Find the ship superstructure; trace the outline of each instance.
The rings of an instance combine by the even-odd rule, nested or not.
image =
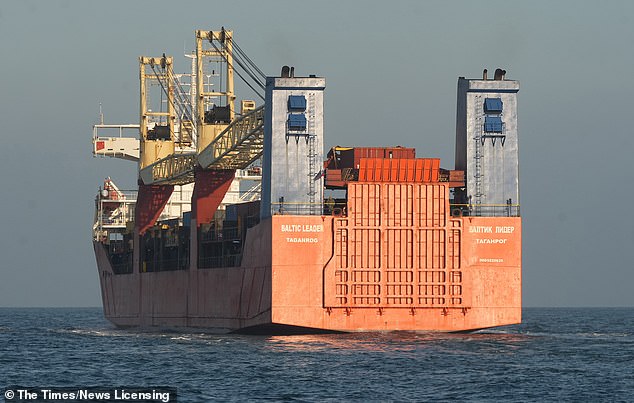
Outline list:
[[[505,79],[506,70],[497,69],[493,79],[488,79],[486,69],[481,79],[471,79],[459,78],[458,89],[456,149],[456,167],[468,173],[465,187],[458,190],[456,197],[457,202],[471,207],[473,215],[496,216],[519,215],[519,180],[517,110],[517,94],[519,90],[519,81]]]
[[[324,77],[296,75],[293,67],[284,66],[279,77],[264,77],[235,43],[231,30],[215,31],[197,31],[190,75],[176,75],[170,57],[140,57],[140,118],[139,125],[95,125],[94,152],[139,162],[139,189],[134,192],[120,191],[109,177],[97,196],[94,238],[105,316],[117,326],[205,328],[210,331],[254,331],[273,332],[306,331],[421,330],[458,331],[519,323],[521,319],[521,227],[517,154],[516,94],[520,84],[496,73],[494,80],[459,80],[455,170],[442,169],[438,158],[419,158],[412,147],[334,147],[324,156]],[[242,99],[240,111],[235,111],[234,75],[257,77],[251,87],[263,91],[264,105]],[[138,139],[99,136],[98,130],[138,130]]]

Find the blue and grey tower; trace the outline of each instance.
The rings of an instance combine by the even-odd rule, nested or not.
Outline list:
[[[492,80],[487,78],[486,69],[482,79],[467,79],[460,77],[458,81],[457,102],[456,153],[455,155],[456,169],[466,171],[466,188],[456,190],[456,203],[463,204],[472,216],[519,216],[518,128],[517,123],[517,94],[519,90],[519,81],[505,79],[506,70],[497,69]]]
[[[266,83],[263,172],[262,185],[261,218],[265,218],[274,214],[321,215],[323,207],[323,180],[322,176],[323,154],[323,95],[326,79],[314,76],[306,77],[295,77],[293,68],[285,66],[282,71],[282,77],[268,77]]]

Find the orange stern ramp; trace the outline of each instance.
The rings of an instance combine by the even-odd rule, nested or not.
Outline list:
[[[515,217],[450,217],[448,184],[439,183],[358,183],[349,185],[348,216],[272,216],[272,227],[272,323],[340,331],[385,330],[462,331],[517,323],[521,322],[521,220]],[[491,227],[492,233],[478,233],[478,227]]]

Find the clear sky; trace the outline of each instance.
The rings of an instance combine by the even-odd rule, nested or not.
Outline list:
[[[102,102],[106,123],[134,123],[138,121],[138,56],[174,55],[177,71],[186,72],[190,66],[182,54],[193,49],[195,29],[233,29],[235,40],[267,75],[279,75],[281,65],[294,65],[298,75],[316,74],[326,78],[326,145],[399,145],[416,147],[418,157],[440,157],[444,168],[453,168],[457,77],[479,78],[483,69],[505,68],[509,79],[520,80],[519,119],[524,298],[524,306],[634,306],[634,215],[628,203],[634,199],[633,139],[634,89],[634,1],[315,1],[57,1],[3,0],[0,4],[0,119],[1,125],[0,168],[0,306],[101,306],[100,292],[91,239],[95,194],[104,177],[111,176],[123,188],[136,185],[136,164],[120,160],[91,157],[92,124],[98,123],[99,106]],[[253,98],[244,91],[238,98]]]

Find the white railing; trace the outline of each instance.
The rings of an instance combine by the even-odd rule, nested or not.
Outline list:
[[[125,231],[134,220],[138,191],[127,190],[101,195],[101,189],[96,198],[96,204],[95,221],[93,227],[95,239],[106,236],[108,232],[118,232]],[[191,211],[191,202],[193,191],[189,188],[176,188],[172,194],[158,220],[178,219],[182,221],[183,213]],[[261,183],[257,183],[250,189],[243,191],[228,191],[219,209],[224,209],[224,205],[240,202],[260,200]]]

